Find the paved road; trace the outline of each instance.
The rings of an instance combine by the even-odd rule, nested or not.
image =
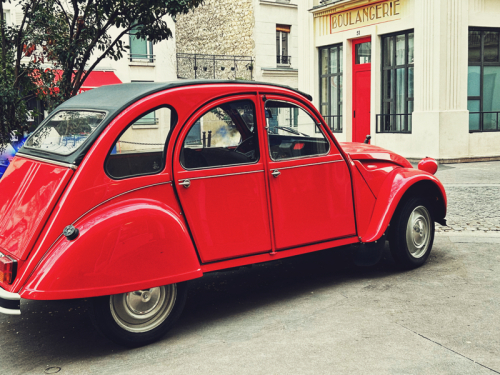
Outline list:
[[[447,227],[438,226],[438,232],[456,232],[469,233],[473,232],[486,233],[500,233],[500,162],[483,162],[481,163],[469,163],[441,165],[436,175],[444,184],[447,192],[449,208],[447,218]]]
[[[409,272],[399,272],[388,252],[380,264],[372,269],[357,268],[348,261],[345,252],[336,250],[310,254],[235,272],[212,274],[193,282],[184,316],[175,329],[161,341],[146,347],[133,350],[125,350],[100,337],[93,329],[85,313],[85,301],[44,302],[23,301],[23,318],[0,317],[0,365],[2,374],[43,374],[46,369],[64,374],[359,374],[500,374],[500,323],[498,316],[500,305],[500,248],[496,243],[460,243],[448,236],[437,236],[431,259],[422,268]]]
[[[211,274],[193,282],[185,312],[177,327],[161,341],[143,348],[126,350],[109,342],[94,331],[87,316],[87,301],[81,300],[52,302],[22,301],[22,317],[0,316],[0,374],[7,374],[191,374],[475,374],[500,374],[500,237],[490,228],[479,235],[470,230],[454,230],[452,226],[449,233],[438,233],[430,260],[422,267],[410,272],[401,272],[395,265],[387,248],[383,260],[376,267],[367,269],[355,267],[349,260],[348,250],[330,250],[261,265],[239,271]],[[444,181],[449,197],[449,220],[451,225],[466,223],[472,215],[483,226],[498,215],[498,196],[494,191],[500,183],[500,163],[443,166],[437,175]]]

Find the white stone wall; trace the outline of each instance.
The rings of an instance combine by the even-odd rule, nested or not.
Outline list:
[[[467,102],[468,36],[469,26],[499,28],[500,2],[496,0],[402,0],[401,19],[332,34],[324,34],[322,26],[309,12],[306,16],[305,10],[313,7],[315,0],[308,0],[299,5],[301,35],[299,71],[299,89],[311,93],[318,106],[319,86],[318,47],[341,43],[344,47],[343,134],[335,134],[340,141],[352,141],[352,40],[368,36],[372,38],[371,125],[372,144],[387,148],[411,158],[429,156],[444,160],[500,156],[500,132],[480,133],[469,133]],[[376,134],[376,114],[381,113],[381,35],[410,29],[415,29],[415,90],[412,134]],[[307,44],[313,34],[313,47]]]
[[[254,0],[255,8],[255,33],[254,31],[256,60],[255,79],[258,81],[263,81],[287,85],[298,89],[298,71],[297,73],[299,50],[298,3],[306,0],[292,0],[289,2]],[[288,52],[291,57],[291,62],[290,66],[281,66],[277,64],[276,53],[276,24],[291,25],[288,43]]]

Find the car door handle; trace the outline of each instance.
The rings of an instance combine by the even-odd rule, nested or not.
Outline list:
[[[281,173],[279,170],[276,169],[271,172],[271,173],[275,178],[279,176]]]
[[[179,181],[179,185],[184,187],[185,188],[189,188],[191,184],[190,180],[188,179],[186,179],[184,180],[180,182]]]

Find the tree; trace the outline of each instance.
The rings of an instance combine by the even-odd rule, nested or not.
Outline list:
[[[36,58],[35,46],[33,42],[36,32],[29,20],[43,17],[44,8],[40,6],[40,0],[28,1],[21,4],[24,15],[21,25],[7,25],[4,19],[3,5],[8,0],[0,0],[0,152],[2,152],[11,139],[12,135],[20,135],[27,122],[28,111],[26,104],[28,100],[37,96],[42,98],[54,92],[46,87],[53,84],[54,79],[52,70],[45,71],[41,69],[42,59]]]
[[[17,99],[25,99],[29,92],[49,101],[51,108],[77,94],[85,80],[93,69],[105,58],[121,59],[129,47],[121,38],[133,29],[136,37],[156,43],[171,37],[172,32],[164,18],[170,15],[174,20],[177,15],[186,13],[202,4],[204,0],[22,0],[18,1],[24,12],[23,24],[15,27],[6,27],[2,20],[1,35],[2,43],[1,71],[6,72],[0,81],[0,95],[17,95]],[[23,110],[9,104],[8,117],[9,125],[0,124],[0,144],[4,142],[13,128],[19,130],[22,123]],[[41,69],[41,63],[52,63],[52,69]],[[30,63],[23,63],[22,57],[31,57]],[[9,88],[11,83],[15,83],[15,90],[11,93]],[[54,83],[57,70],[63,72]],[[17,114],[16,121],[12,115],[13,109]],[[120,31],[113,37],[112,29]],[[10,0],[0,0],[1,5]],[[0,12],[3,18],[3,8]]]

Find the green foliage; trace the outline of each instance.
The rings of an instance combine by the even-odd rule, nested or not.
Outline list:
[[[28,0],[20,0],[18,5],[22,7],[24,15],[23,25],[12,27],[1,23],[0,84],[0,144],[4,144],[10,137],[10,131],[20,131],[26,123],[26,99],[35,95],[46,102],[50,110],[78,93],[84,81],[103,58],[118,60],[124,57],[130,47],[122,39],[134,28],[135,37],[157,43],[171,37],[172,32],[163,16],[170,16],[174,19],[179,14],[184,14],[202,4],[204,0]],[[62,71],[62,76],[55,82],[56,69]],[[11,0],[0,0],[0,9],[5,3]],[[45,68],[49,63],[51,68]]]

